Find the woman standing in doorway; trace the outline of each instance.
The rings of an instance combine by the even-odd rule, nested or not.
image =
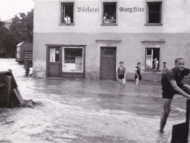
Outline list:
[[[157,58],[155,58],[154,63],[154,70],[157,70],[158,69],[158,65],[160,63],[158,62]]]

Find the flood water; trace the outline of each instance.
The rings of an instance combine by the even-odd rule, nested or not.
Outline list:
[[[33,108],[23,107],[11,109],[4,108],[0,109],[0,143],[84,143],[169,143],[171,140],[171,133],[173,124],[181,123],[185,121],[185,107],[186,100],[177,95],[172,104],[172,110],[167,123],[164,134],[160,135],[158,131],[159,127],[160,117],[162,110],[162,103],[160,83],[154,82],[148,82],[142,81],[140,86],[135,86],[133,81],[127,81],[125,88],[121,88],[118,83],[118,82],[110,80],[93,81],[81,79],[63,79],[59,80],[53,79],[36,79],[29,77],[24,77],[24,70],[23,66],[15,62],[15,59],[0,59],[0,63],[1,71],[12,69],[21,93],[24,99],[31,99],[37,103]]]

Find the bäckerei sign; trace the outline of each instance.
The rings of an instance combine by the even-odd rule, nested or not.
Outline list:
[[[120,7],[119,10],[121,12],[130,12],[128,13],[137,12],[144,12],[144,8],[136,7],[128,8]],[[95,8],[85,7],[77,7],[77,12],[99,12],[99,8]]]
[[[99,8],[95,8],[85,7],[87,8],[83,7],[77,7],[77,12],[99,12]]]

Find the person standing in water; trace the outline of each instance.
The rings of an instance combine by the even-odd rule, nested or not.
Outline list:
[[[190,86],[182,83],[181,81],[183,80],[185,76],[186,76],[190,73],[190,69],[189,68],[185,68],[185,60],[182,58],[177,58],[175,61],[175,67],[171,69],[166,72],[166,75],[163,80],[162,86],[163,94],[162,92],[163,100],[163,113],[161,117],[160,124],[160,133],[162,133],[164,132],[164,128],[166,124],[167,120],[170,110],[171,104],[173,97],[175,94],[179,94],[189,99],[190,99]]]
[[[117,71],[118,75],[118,78],[121,86],[124,86],[125,84],[125,78],[126,70],[124,66],[123,65],[124,63],[122,61],[118,64],[121,66],[119,66]]]
[[[135,75],[136,85],[138,85],[140,79],[141,80],[142,79],[141,72],[141,66],[140,68],[141,63],[139,62],[138,62],[136,67],[135,70]]]
[[[165,84],[164,83],[164,80],[167,72],[168,70],[168,68],[166,66],[166,62],[163,62],[163,67],[161,73],[162,73],[161,78],[161,85]]]

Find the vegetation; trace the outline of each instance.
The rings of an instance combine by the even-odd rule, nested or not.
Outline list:
[[[15,16],[12,20],[12,22],[9,28],[10,29],[7,29],[2,21],[0,21],[0,48],[4,48],[5,50],[5,57],[15,57],[16,47],[17,44],[24,41],[28,41],[32,42],[33,40],[33,10],[26,14],[24,13],[20,13],[19,16]]]

